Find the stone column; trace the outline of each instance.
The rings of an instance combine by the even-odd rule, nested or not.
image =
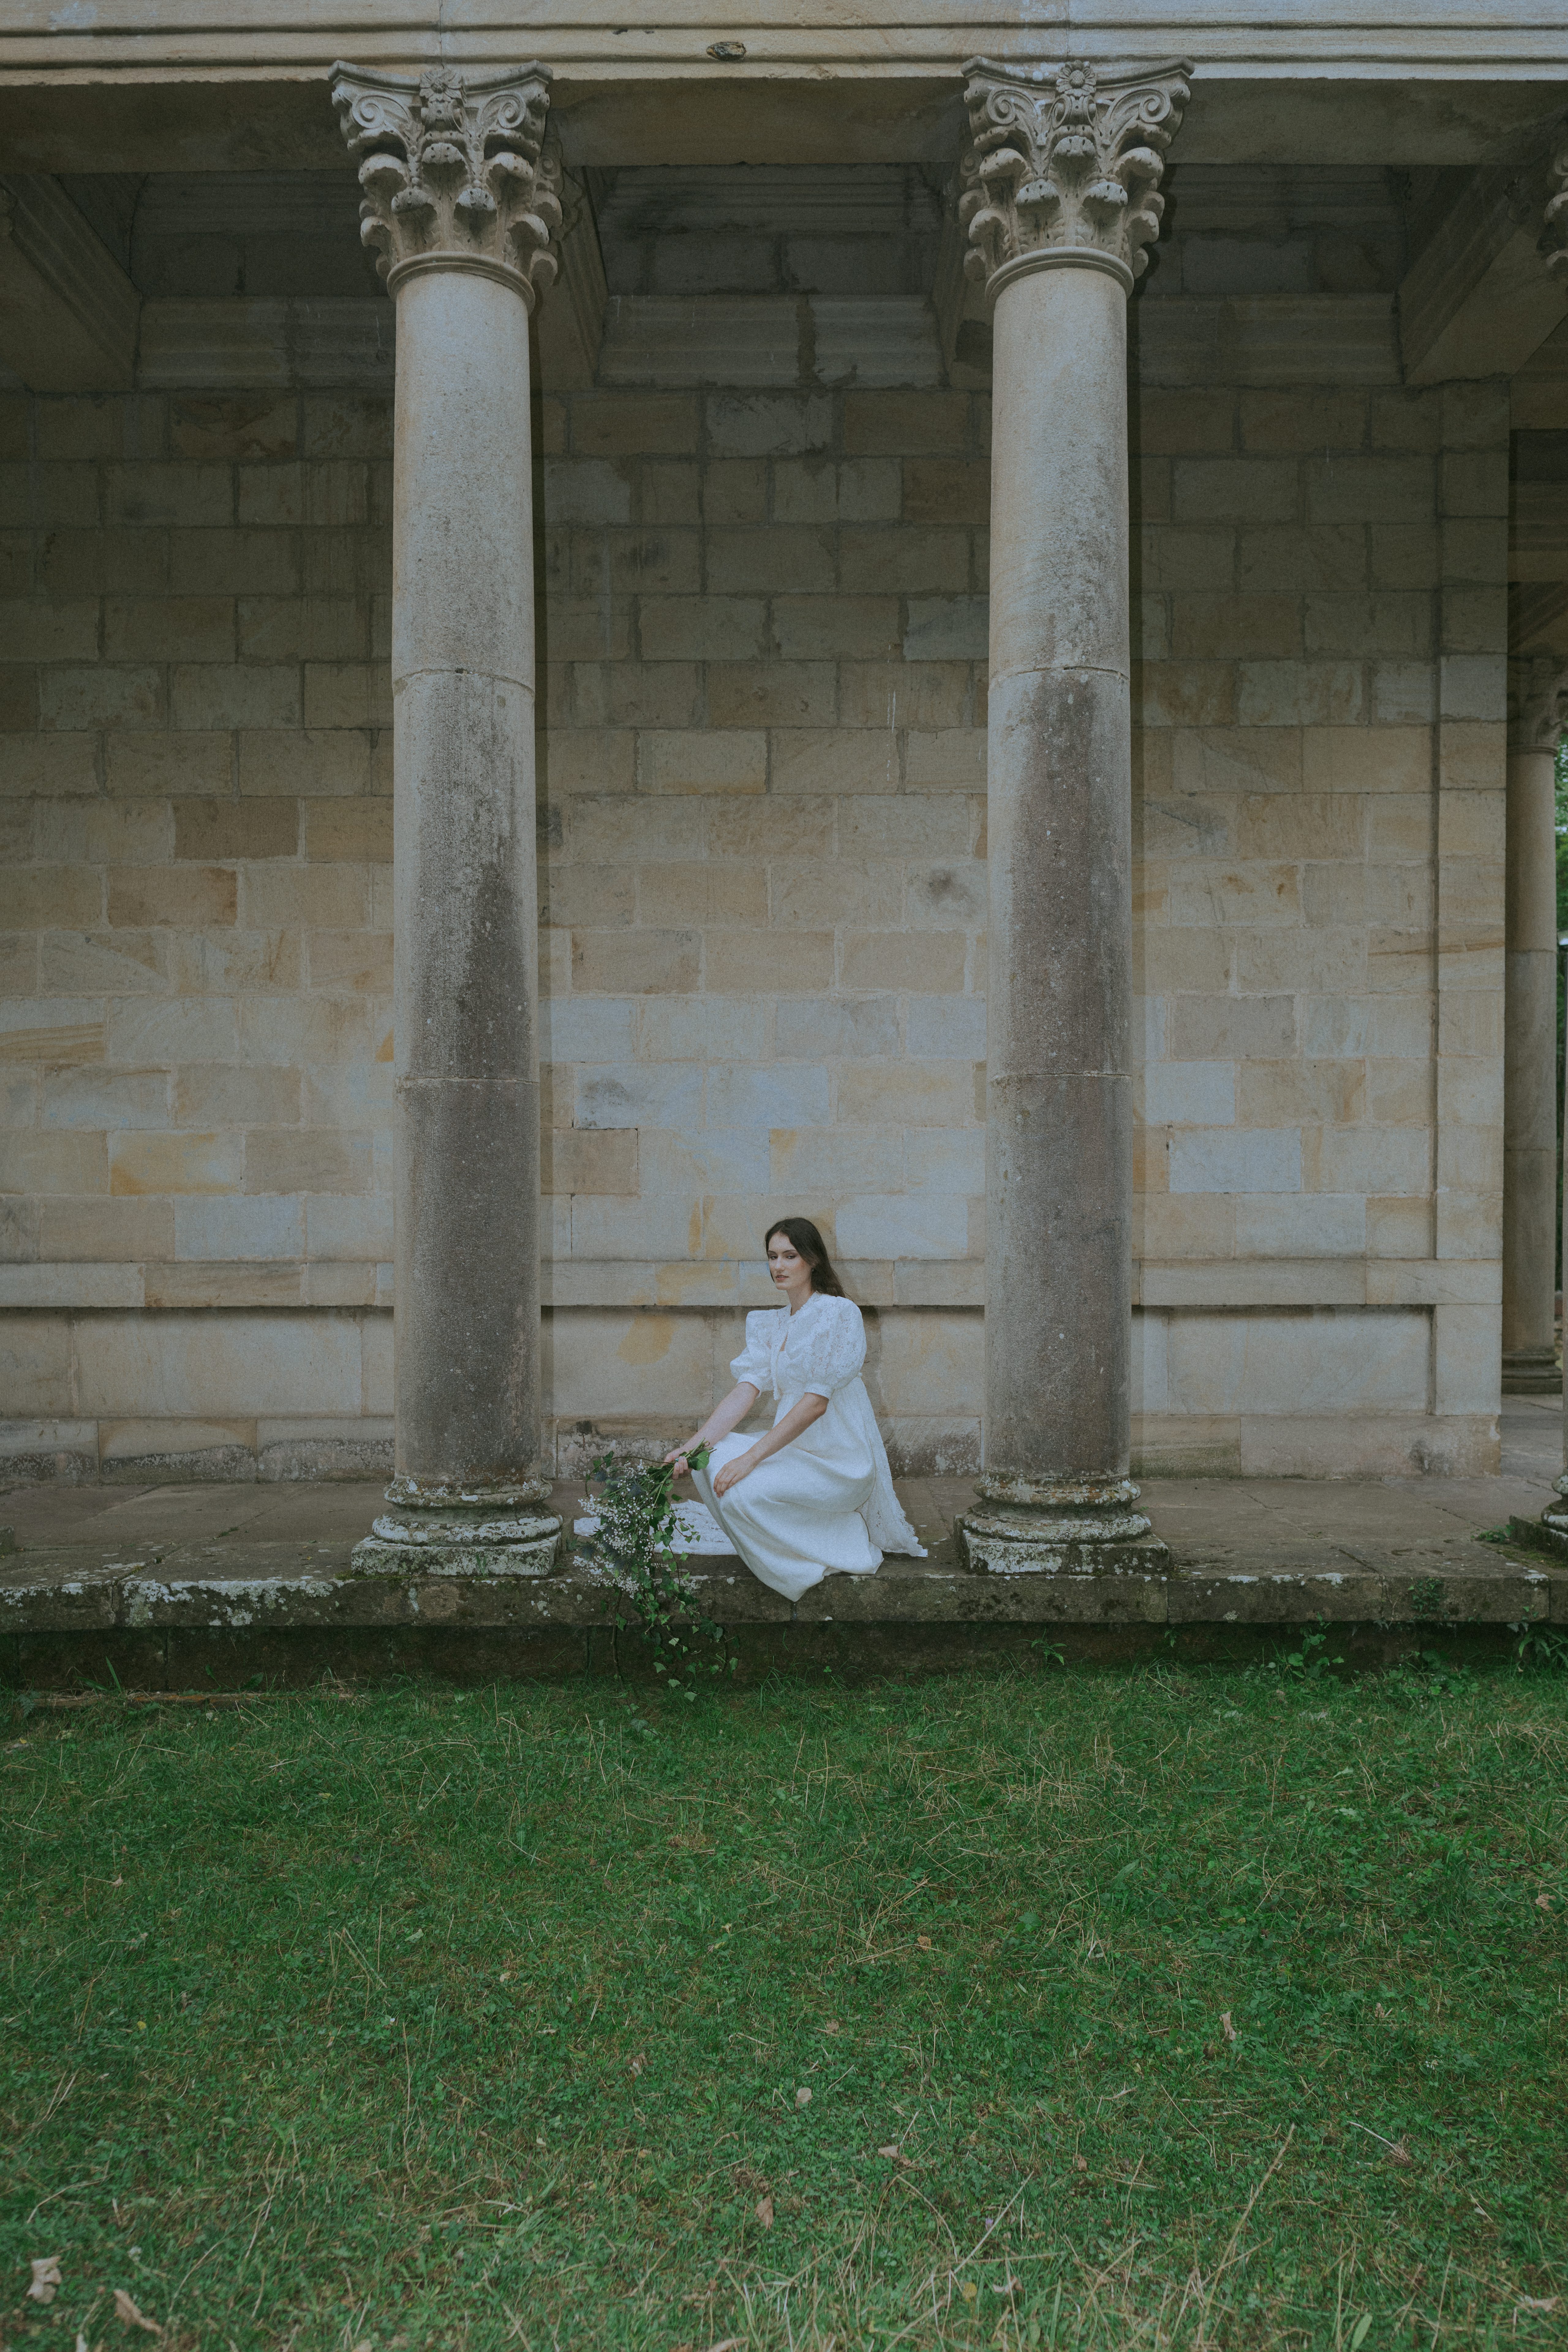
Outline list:
[[[1568,710],[1568,666],[1549,653],[1510,662],[1507,789],[1502,1367],[1504,1393],[1556,1393],[1562,1385],[1553,1347],[1557,1199],[1557,953],[1554,767]]]
[[[1545,208],[1542,251],[1548,272],[1568,282],[1568,145],[1553,160],[1551,173],[1556,187]],[[1562,1556],[1568,1555],[1568,1381],[1563,1382],[1564,1471],[1554,1483],[1558,1500],[1549,1506],[1537,1525],[1516,1520],[1510,1521],[1510,1533],[1523,1537],[1528,1527],[1535,1540]],[[1559,730],[1552,741],[1560,740],[1563,721],[1568,719],[1568,702],[1563,701],[1561,670],[1558,691],[1546,731],[1550,737],[1552,720]],[[1565,1101],[1563,1213],[1564,1239],[1568,1244],[1568,1105]]]
[[[542,156],[550,76],[534,64],[502,73],[431,69],[417,79],[338,66],[331,95],[363,189],[362,233],[398,304],[394,480],[395,1250],[395,1473],[386,1515],[354,1555],[360,1567],[426,1566],[540,1575],[553,1567],[560,1528],[541,1460],[541,1286],[530,317],[556,268],[550,242],[561,221],[552,165]]]
[[[1160,226],[1164,156],[1188,94],[1184,67],[1117,74],[1078,63],[1024,71],[978,59],[966,68],[970,144],[960,171],[969,274],[984,282],[994,316],[988,786],[992,898],[988,1012],[985,1453],[979,1507],[960,1529],[969,1565],[992,1573],[1163,1568],[1166,1559],[1129,1482],[1132,1118],[1131,1067],[1131,751],[1126,301]]]

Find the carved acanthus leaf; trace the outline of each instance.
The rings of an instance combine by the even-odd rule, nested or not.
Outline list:
[[[1568,288],[1568,144],[1564,146],[1552,163],[1551,176],[1554,190],[1545,208],[1545,229],[1541,240],[1541,247],[1548,270]]]
[[[1568,731],[1568,661],[1550,651],[1511,658],[1509,665],[1509,746],[1514,751],[1544,751],[1554,754]]]
[[[1133,73],[1107,74],[1082,61],[1022,71],[977,58],[965,67],[971,145],[961,165],[959,215],[969,239],[966,271],[994,288],[1002,278],[1068,255],[1102,260],[1131,286],[1147,267],[1147,248],[1158,236],[1164,200],[1160,191],[1166,154],[1190,93],[1185,65],[1174,64]]]
[[[411,263],[483,262],[513,279],[531,310],[556,276],[561,213],[559,161],[543,151],[551,76],[547,68],[533,63],[509,72],[479,74],[436,67],[416,79],[341,64],[333,68],[331,98],[346,143],[360,162],[362,239],[378,252],[377,268],[391,286]]]

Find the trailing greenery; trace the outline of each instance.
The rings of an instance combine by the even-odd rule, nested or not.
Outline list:
[[[116,2288],[163,2329],[165,2352],[319,2347],[614,2352],[870,2352],[873,2347],[1362,2352],[1560,2346],[1568,2333],[1568,1674],[1493,1671],[1347,1683],[1312,1673],[1171,1668],[882,1686],[706,1687],[692,1707],[607,1683],[276,1700],[220,1714],[99,1706],[16,1721],[1,1760],[6,1868],[0,1887],[0,2328],[6,2345],[128,2347],[144,2338],[113,2316]],[[30,2263],[56,2256],[61,2283],[48,2305],[26,2299]]]
[[[683,1570],[689,1553],[678,1515],[673,1466],[625,1460],[609,1453],[594,1460],[585,1498],[598,1523],[595,1532],[581,1540],[583,1555],[619,1597],[614,1620],[619,1631],[635,1624],[650,1650],[655,1674],[667,1677],[667,1687],[694,1700],[698,1676],[732,1671],[736,1661],[723,1654],[724,1630],[704,1612],[700,1588]],[[711,1448],[702,1444],[687,1458],[689,1469],[706,1467]]]

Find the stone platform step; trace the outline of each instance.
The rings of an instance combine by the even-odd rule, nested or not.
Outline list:
[[[973,1486],[960,1476],[900,1480],[899,1491],[929,1558],[888,1560],[873,1579],[831,1578],[794,1608],[756,1582],[731,1554],[693,1558],[689,1566],[707,1615],[723,1626],[745,1677],[772,1669],[929,1671],[988,1658],[1037,1658],[1041,1643],[1069,1657],[1126,1657],[1144,1653],[1271,1654],[1292,1628],[1321,1620],[1348,1660],[1371,1662],[1419,1646],[1444,1626],[1507,1643],[1510,1625],[1568,1624],[1568,1559],[1532,1548],[1531,1536],[1562,1462],[1560,1412],[1526,1402],[1505,1409],[1505,1475],[1470,1481],[1437,1477],[1349,1483],[1280,1479],[1144,1481],[1143,1502],[1170,1550],[1162,1572],[1004,1578],[967,1573],[951,1537],[954,1518],[973,1503]],[[14,1486],[0,1504],[19,1549],[0,1552],[0,1682],[37,1688],[233,1689],[258,1676],[270,1685],[424,1673],[476,1681],[515,1675],[636,1670],[643,1645],[615,1629],[614,1594],[579,1565],[522,1579],[353,1571],[353,1549],[384,1504],[379,1480],[336,1483]],[[552,1501],[568,1528],[585,1513],[581,1484],[562,1481]]]
[[[474,1679],[615,1669],[635,1662],[636,1636],[616,1631],[616,1594],[597,1573],[574,1562],[548,1578],[353,1573],[341,1545],[175,1545],[158,1556],[104,1562],[69,1546],[13,1557],[0,1583],[0,1674],[16,1687],[62,1688],[117,1680],[129,1688],[233,1687],[254,1675],[284,1683],[310,1683],[327,1672],[373,1678],[420,1671]],[[1471,1537],[1436,1551],[1350,1559],[1325,1546],[1314,1559],[1176,1558],[1166,1574],[980,1576],[942,1560],[888,1560],[875,1578],[832,1577],[793,1606],[756,1582],[733,1557],[692,1560],[689,1570],[703,1613],[720,1624],[746,1671],[825,1664],[847,1673],[939,1667],[1026,1652],[1043,1640],[1065,1654],[1128,1656],[1179,1637],[1273,1634],[1309,1623],[1360,1632],[1356,1654],[1390,1656],[1440,1630],[1568,1623],[1568,1561]]]

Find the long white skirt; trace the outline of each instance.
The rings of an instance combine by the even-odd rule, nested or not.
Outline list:
[[[793,1601],[831,1573],[870,1574],[880,1566],[883,1555],[871,1540],[862,1512],[878,1487],[877,1464],[857,1446],[835,1446],[832,1454],[810,1450],[801,1438],[788,1444],[719,1497],[711,1484],[713,1472],[751,1449],[755,1437],[731,1434],[715,1444],[706,1468],[691,1474],[701,1498],[724,1529],[741,1558],[761,1581]],[[831,1414],[816,1425],[824,1428]]]

